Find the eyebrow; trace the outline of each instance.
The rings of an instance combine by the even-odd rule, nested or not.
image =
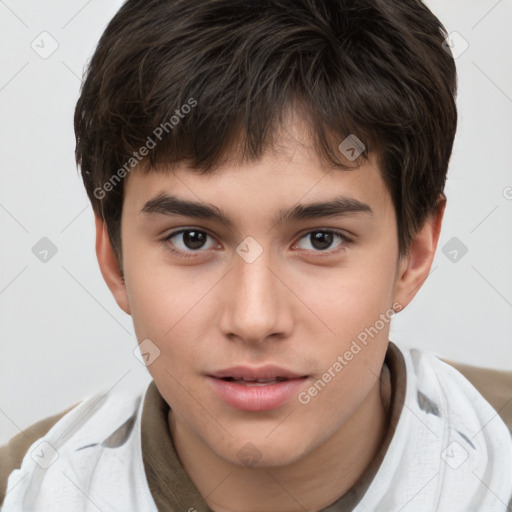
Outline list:
[[[345,196],[339,196],[327,201],[304,204],[300,204],[288,209],[281,209],[273,220],[273,225],[302,220],[329,217],[347,216],[360,213],[373,214],[371,207],[367,204],[353,198]],[[147,215],[162,214],[171,216],[175,215],[214,220],[231,228],[234,224],[231,217],[215,206],[188,200],[165,193],[161,193],[144,203],[141,213]]]

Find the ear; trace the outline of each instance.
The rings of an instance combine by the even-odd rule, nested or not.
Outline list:
[[[446,205],[446,199],[444,195],[440,195],[437,208],[427,219],[424,224],[415,235],[411,243],[410,249],[407,255],[402,258],[399,263],[395,293],[395,301],[401,305],[400,309],[404,309],[412,300],[427,278],[429,274],[434,257],[438,242],[443,218]]]
[[[96,237],[96,254],[102,275],[106,283],[120,308],[127,314],[131,314],[125,283],[117,262],[111,243],[105,223],[102,219],[95,215]]]

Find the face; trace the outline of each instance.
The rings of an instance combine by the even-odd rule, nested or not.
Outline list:
[[[258,163],[226,163],[209,176],[195,174],[184,166],[163,169],[146,175],[134,171],[126,182],[122,221],[123,267],[128,311],[132,316],[138,342],[148,339],[161,351],[148,367],[157,387],[171,408],[174,422],[221,457],[236,464],[252,450],[262,464],[281,465],[297,461],[330,438],[352,416],[375,383],[385,355],[390,313],[394,301],[399,257],[395,210],[390,196],[373,157],[358,168],[346,170],[324,168],[298,122],[289,125],[287,135],[281,135],[279,151],[268,151]],[[336,201],[338,207],[327,210],[305,208],[302,215],[277,216],[301,206]],[[199,204],[209,209],[185,210],[164,195]],[[249,382],[256,377],[270,382]],[[212,214],[211,210],[225,217],[224,221]]]

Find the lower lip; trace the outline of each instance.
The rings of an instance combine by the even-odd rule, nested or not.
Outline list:
[[[256,412],[271,410],[276,408],[282,405],[293,396],[297,394],[305,381],[307,377],[286,380],[272,384],[258,385],[251,386],[240,384],[235,381],[228,381],[221,379],[208,376],[207,378],[213,388],[222,400],[236,409],[245,411]]]

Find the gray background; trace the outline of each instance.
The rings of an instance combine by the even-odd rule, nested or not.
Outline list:
[[[150,380],[148,372],[132,352],[137,346],[130,318],[119,309],[102,278],[96,259],[93,214],[74,162],[73,110],[78,96],[82,72],[104,28],[123,2],[99,0],[81,1],[39,1],[0,0],[0,147],[1,151],[0,234],[0,444],[38,420],[64,410],[90,394]],[[459,124],[447,184],[448,205],[438,251],[430,276],[410,306],[395,318],[390,338],[399,344],[428,350],[450,359],[477,365],[512,370],[512,173],[511,159],[512,75],[510,53],[511,44],[512,0],[431,0],[426,3],[451,32],[460,33],[453,38],[459,77]],[[44,236],[58,249],[43,262],[32,252]]]

